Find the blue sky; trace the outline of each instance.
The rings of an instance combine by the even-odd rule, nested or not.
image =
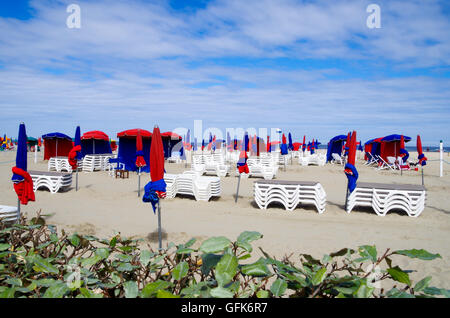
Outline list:
[[[448,1],[383,1],[347,0],[329,1],[273,0],[126,1],[2,0],[0,4],[0,94],[1,119],[0,134],[16,135],[19,122],[25,121],[29,135],[37,136],[56,130],[73,136],[77,124],[83,131],[102,130],[114,138],[119,131],[137,127],[151,130],[156,123],[165,131],[183,127],[192,129],[194,120],[203,120],[203,128],[216,127],[224,132],[226,128],[281,128],[299,140],[304,136],[325,142],[334,136],[356,130],[363,141],[393,133],[403,134],[413,137],[420,133],[424,144],[431,145],[450,139],[450,8]],[[72,2],[81,7],[81,29],[70,29],[66,27],[67,7]],[[373,2],[381,7],[381,29],[368,29],[366,7]]]

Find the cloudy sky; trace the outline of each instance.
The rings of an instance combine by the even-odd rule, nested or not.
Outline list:
[[[194,120],[203,120],[203,128],[281,128],[298,140],[304,136],[325,142],[333,136],[355,130],[362,141],[394,133],[415,137],[420,134],[425,145],[436,145],[440,139],[450,140],[450,1],[418,0],[400,1],[328,0],[190,0],[63,1],[49,0],[1,0],[0,8],[0,134],[16,135],[20,121],[26,122],[28,135],[37,137],[45,133],[57,131],[73,136],[77,124],[83,131],[102,130],[114,138],[119,131],[134,128],[152,129],[156,123],[165,131],[180,127],[193,128]],[[381,28],[367,28],[367,6],[373,3],[381,7]],[[79,5],[81,12],[81,28],[68,28],[66,22],[70,14],[66,9],[72,3]]]

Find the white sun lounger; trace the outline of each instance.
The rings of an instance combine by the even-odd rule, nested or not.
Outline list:
[[[221,185],[220,178],[218,177],[200,176],[193,171],[186,171],[181,174],[165,174],[164,179],[166,183],[166,198],[172,198],[179,194],[194,196],[197,201],[209,201],[213,197],[219,197],[221,194]]]
[[[426,197],[426,191],[425,187],[421,185],[399,184],[365,183],[363,182],[358,182],[356,189],[349,195],[347,206],[347,213],[350,213],[355,206],[366,206],[374,208],[375,213],[381,216],[385,216],[389,211],[397,209],[405,211],[410,217],[416,217],[420,215],[424,209]]]
[[[334,159],[330,162],[333,163],[337,163],[341,165],[345,164],[343,159],[340,155],[336,153],[332,153],[332,158]]]
[[[8,223],[16,221],[18,216],[17,213],[17,205],[16,207],[12,206],[8,206],[0,205],[0,222]]]
[[[259,180],[254,182],[254,197],[256,202],[260,209],[267,209],[268,205],[273,202],[277,202],[283,205],[286,210],[293,211],[299,204],[306,205],[311,204],[315,206],[319,214],[323,213],[325,211],[326,201],[326,194],[323,188],[319,182],[299,181],[267,180]]]
[[[96,170],[106,171],[108,168],[109,158],[110,158],[114,157],[110,154],[97,154],[93,155],[87,155],[83,158],[82,167],[82,171],[85,172],[92,172]]]
[[[255,177],[261,177],[266,180],[270,180],[275,177],[278,170],[278,165],[270,159],[262,159],[248,158],[247,163],[249,170],[248,174],[243,173],[241,176],[242,178]],[[239,174],[238,169],[236,169],[236,173]]]
[[[72,182],[72,174],[70,173],[55,172],[49,171],[36,171],[30,170],[32,171],[28,171],[33,181],[33,190],[36,192],[39,188],[44,187],[46,188],[53,194],[61,190],[66,190],[71,186]]]
[[[48,171],[55,171],[59,172],[63,171],[72,172],[72,168],[69,162],[67,157],[63,157],[57,156],[59,157],[51,157],[48,162]]]
[[[299,164],[301,164],[303,166],[313,165],[324,166],[326,163],[326,156],[323,154],[314,154],[312,155],[303,157],[299,157]]]

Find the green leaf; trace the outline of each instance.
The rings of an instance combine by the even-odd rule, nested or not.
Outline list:
[[[419,292],[423,290],[424,288],[428,287],[429,284],[432,278],[431,276],[428,276],[418,282],[414,287],[414,292]]]
[[[2,291],[0,291],[0,298],[14,298],[15,293],[16,289],[14,288],[6,288]]]
[[[83,287],[79,289],[82,297],[78,297],[81,298],[103,298],[103,294],[99,294],[95,293],[92,291],[86,288]]]
[[[0,251],[3,251],[8,250],[11,246],[10,244],[4,243],[0,243]]]
[[[332,253],[330,253],[330,255],[331,257],[342,256],[346,255],[349,250],[348,248],[344,248],[336,252]]]
[[[134,281],[128,281],[123,284],[123,285],[125,293],[125,297],[128,298],[136,298],[138,295],[138,286],[136,282]]]
[[[244,255],[239,257],[238,260],[244,260],[250,258],[251,258],[251,254],[244,254]]]
[[[110,253],[108,248],[99,248],[95,250],[95,255],[99,256],[100,257],[102,258],[100,259],[106,259],[108,258]]]
[[[318,260],[312,257],[311,255],[307,254],[300,254],[300,256],[302,256],[306,259],[308,263],[317,265],[321,265],[321,262]]]
[[[43,296],[43,298],[61,298],[70,291],[69,287],[63,282],[57,281],[48,288]]]
[[[251,242],[259,239],[263,237],[259,232],[251,231],[245,231],[240,234],[237,240],[237,245],[245,250],[249,252],[252,252],[252,248],[250,244]]]
[[[212,296],[216,298],[232,298],[234,295],[234,293],[227,289],[220,286],[215,288],[214,288],[210,290],[211,296]]]
[[[34,264],[33,268],[35,271],[42,272],[46,273],[59,274],[59,270],[54,266],[50,263],[48,259],[45,259],[37,255],[35,255],[32,259],[32,260]]]
[[[75,247],[79,246],[80,242],[81,242],[80,237],[76,234],[73,235],[68,238],[71,244]]]
[[[418,250],[416,249],[412,249],[410,250],[399,250],[394,252],[394,254],[397,254],[406,256],[410,258],[418,258],[424,260],[432,260],[438,258],[442,258],[440,254],[433,254],[423,249]]]
[[[163,290],[161,290],[161,289],[157,291],[157,298],[180,298],[180,296],[176,295],[174,295],[171,293],[167,291]]]
[[[141,297],[145,298],[149,298],[156,294],[158,291],[159,290],[163,290],[171,286],[172,285],[170,282],[159,280],[156,281],[148,284],[142,289],[141,293]]]
[[[116,267],[117,271],[124,272],[129,272],[133,271],[136,267],[137,266],[134,266],[129,263],[121,263]]]
[[[377,251],[375,246],[364,245],[359,247],[359,254],[364,258],[369,257],[370,261],[371,259],[373,263],[377,261]]]
[[[313,277],[311,283],[315,286],[320,284],[321,283],[322,283],[326,276],[326,267],[323,267],[317,271]]]
[[[194,238],[190,239],[185,245],[185,247],[191,247],[196,241],[196,239]]]
[[[215,276],[219,286],[223,286],[229,283],[233,278],[236,275],[238,266],[238,260],[236,256],[228,254],[225,254],[217,264],[216,269]]]
[[[221,257],[220,255],[210,254],[205,254],[203,255],[202,256],[202,265],[201,270],[204,275],[208,275],[211,269],[215,267],[219,261],[220,261]]]
[[[83,259],[81,262],[81,266],[88,268],[94,265],[103,259],[102,258],[102,257],[98,255],[94,255],[94,256],[87,258]]]
[[[18,278],[9,278],[4,281],[4,282],[10,285],[20,287],[22,286],[22,280]]]
[[[222,237],[213,237],[206,240],[202,243],[200,247],[200,251],[204,253],[215,253],[223,251],[224,249],[230,245],[231,241],[225,237],[220,236]]]
[[[269,276],[271,273],[266,264],[265,260],[261,257],[257,262],[251,264],[245,265],[244,264],[241,268],[242,273],[246,275],[253,276],[260,276],[264,277],[265,276]]]
[[[423,292],[429,295],[440,295],[442,294],[441,289],[434,287],[425,287],[423,290]]]
[[[183,261],[181,262],[175,266],[174,270],[173,268],[172,276],[175,280],[179,281],[187,275],[189,268],[189,266],[187,262]]]
[[[269,298],[269,292],[265,290],[259,290],[256,294],[257,298]]]
[[[195,251],[193,249],[184,247],[185,248],[179,248],[176,253],[179,254],[190,254]]]
[[[150,251],[148,250],[143,250],[140,255],[140,261],[143,266],[146,267],[149,263],[152,255]]]
[[[411,286],[411,282],[408,274],[402,270],[397,266],[392,268],[387,269],[387,271],[395,281],[396,281],[407,284],[409,286]]]
[[[279,278],[271,285],[270,290],[275,297],[280,297],[283,295],[287,288],[287,282]]]
[[[372,294],[375,289],[376,288],[367,286],[366,282],[362,282],[358,288],[353,294],[356,298],[369,298]]]

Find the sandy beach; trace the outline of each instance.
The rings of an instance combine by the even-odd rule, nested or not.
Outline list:
[[[211,236],[225,236],[233,240],[244,230],[258,231],[265,236],[253,245],[262,248],[268,253],[279,258],[292,253],[294,259],[298,253],[308,253],[317,257],[344,247],[356,248],[360,245],[375,244],[380,252],[386,249],[424,249],[441,255],[442,259],[427,261],[410,260],[402,257],[394,259],[404,269],[413,269],[419,271],[410,275],[413,281],[429,275],[433,277],[431,285],[450,289],[450,166],[444,163],[444,177],[439,178],[439,170],[438,153],[425,153],[429,160],[424,172],[427,195],[426,208],[419,217],[413,218],[404,213],[389,213],[382,218],[369,209],[357,208],[348,215],[344,210],[344,206],[347,180],[340,165],[312,166],[304,167],[295,162],[284,169],[281,165],[276,180],[289,180],[320,181],[327,194],[326,212],[319,215],[313,206],[299,207],[293,211],[287,211],[280,207],[273,206],[266,210],[259,210],[253,199],[253,182],[259,178],[242,179],[238,203],[233,202],[238,180],[234,172],[230,176],[222,178],[222,197],[206,202],[199,202],[190,197],[178,197],[162,201],[162,225],[167,234],[163,242],[164,247],[169,242],[182,243],[193,237],[198,238],[198,243]],[[79,172],[79,191],[75,192],[75,174],[70,191],[53,194],[45,190],[37,190],[36,201],[22,207],[22,211],[30,218],[40,209],[46,216],[47,222],[67,231],[107,238],[119,232],[124,236],[145,239],[157,248],[157,243],[149,238],[149,234],[157,230],[157,221],[150,204],[145,204],[137,195],[137,173],[130,173],[130,179],[114,179],[103,171],[89,173]],[[399,171],[379,171],[364,165],[360,157],[356,163],[360,176],[358,181],[392,183],[421,184],[420,172],[404,171],[402,177]],[[17,198],[10,181],[11,169],[14,164],[15,152],[0,152],[0,204],[16,206]],[[28,170],[47,170],[47,161],[42,160],[43,153],[38,153],[38,163],[34,165],[34,153],[28,153]],[[187,169],[184,164],[166,164],[166,173],[179,173]],[[141,181],[142,188],[149,180],[149,174],[143,174]],[[253,259],[263,255],[255,248]],[[410,152],[410,159],[417,159],[417,153]],[[450,161],[447,152],[444,159]]]

